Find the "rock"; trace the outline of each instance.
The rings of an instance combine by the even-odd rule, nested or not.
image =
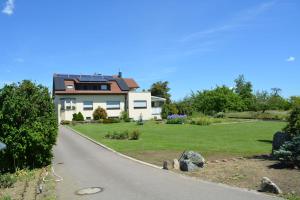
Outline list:
[[[179,161],[177,159],[173,159],[173,160],[172,164],[174,169],[177,170],[181,169],[180,168]]]
[[[186,151],[188,152],[184,152],[179,160],[180,169],[183,171],[192,171],[196,169],[204,166],[205,160],[201,155],[201,154],[191,151]]]
[[[276,132],[273,137],[272,148],[272,152],[273,154],[274,150],[278,150],[283,143],[289,140],[290,140],[290,136],[287,134],[283,132]]]
[[[185,171],[193,171],[197,169],[198,167],[198,166],[194,164],[189,160],[181,160],[180,163],[180,170]]]
[[[268,178],[267,177],[263,177],[261,183],[261,190],[259,191],[266,192],[270,192],[276,194],[281,194],[282,192],[280,188]]]
[[[168,170],[170,169],[170,162],[168,161],[164,161],[163,164],[163,169]]]

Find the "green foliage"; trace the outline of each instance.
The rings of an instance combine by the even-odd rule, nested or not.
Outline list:
[[[130,132],[127,130],[120,132],[115,131],[112,133],[108,132],[110,133],[105,134],[104,138],[108,139],[125,140],[125,139],[132,140],[138,140],[141,134],[141,132],[139,130],[135,129]]]
[[[172,103],[168,104],[165,104],[163,105],[161,115],[163,119],[165,119],[170,115],[174,114],[178,114],[178,110],[176,105]]]
[[[190,123],[194,125],[198,125],[205,126],[212,124],[212,120],[210,118],[206,117],[202,117],[200,118],[192,119]]]
[[[169,124],[184,124],[185,123],[185,119],[183,118],[175,118],[171,119],[167,119],[166,123]]]
[[[104,109],[99,106],[93,113],[93,116],[94,120],[105,119],[107,118],[107,113],[105,109]]]
[[[82,113],[80,112],[76,113],[74,113],[73,116],[72,121],[84,121],[84,117]]]
[[[288,119],[288,124],[284,129],[284,131],[293,137],[293,136],[297,136],[300,135],[300,106],[297,106],[292,110]]]
[[[130,132],[129,133],[129,140],[138,140],[140,138],[141,132],[137,129],[134,130]]]
[[[116,123],[120,123],[120,119],[116,118],[106,118],[108,119],[104,119],[100,120],[103,121],[101,122],[105,124]]]
[[[12,200],[11,196],[7,195],[3,195],[5,196],[0,197],[0,200]]]
[[[9,173],[5,173],[5,174],[0,175],[0,188],[9,188],[13,186],[16,181],[17,181],[16,176],[13,176],[15,175]]]
[[[5,85],[0,91],[0,141],[4,142],[7,146],[7,148],[4,152],[0,152],[0,171],[13,171],[17,168],[38,167],[47,165],[51,163],[52,156],[52,148],[56,141],[58,126],[53,101],[47,88],[43,86],[34,84],[30,81],[25,80],[18,84]]]
[[[246,119],[253,119],[270,120],[286,120],[288,117],[288,115],[286,111],[267,111],[263,112],[259,111],[258,112],[252,111],[245,111],[243,112],[229,112],[225,113],[225,117],[229,118]]]
[[[160,81],[159,82],[153,83],[150,89],[151,95],[154,96],[161,97],[166,99],[166,102],[167,104],[171,102],[171,98],[170,100],[171,95],[169,94],[170,88],[168,86],[168,81],[163,81],[165,82]]]
[[[290,104],[292,108],[299,107],[300,107],[300,96],[293,96],[291,97],[290,98]]]
[[[296,136],[290,141],[285,142],[280,148],[278,151],[274,151],[274,156],[279,160],[284,163],[288,165],[294,165],[300,167],[300,136]]]
[[[196,110],[205,114],[212,114],[220,112],[224,112],[229,110],[236,111],[241,111],[245,109],[245,106],[240,96],[233,91],[233,90],[225,86],[218,86],[214,89],[210,90],[199,91],[195,94],[192,94],[192,97]]]
[[[130,122],[131,121],[129,117],[129,113],[126,111],[122,111],[121,116],[120,118],[125,122]]]
[[[176,102],[174,103],[178,111],[177,113],[171,113],[174,114],[178,114],[191,116],[195,111],[195,109],[193,105],[193,103],[191,99],[192,98],[185,97],[187,98],[185,98],[181,101]]]
[[[240,76],[236,79],[235,80],[235,92],[240,96],[242,100],[244,105],[245,105],[245,109],[248,110],[252,109],[254,104],[254,96],[252,93],[252,83],[246,81],[243,75],[238,75]]]

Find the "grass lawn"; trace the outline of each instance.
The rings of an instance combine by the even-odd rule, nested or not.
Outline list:
[[[161,164],[164,159],[170,160],[179,156],[182,151],[187,150],[193,150],[199,152],[209,159],[218,158],[225,158],[235,156],[247,156],[270,153],[272,137],[275,132],[282,129],[286,124],[283,122],[257,121],[251,122],[228,124],[219,124],[207,126],[203,126],[186,124],[182,125],[168,124],[157,124],[152,121],[150,121],[141,126],[134,123],[95,124],[81,124],[70,126],[74,129],[112,148],[118,151],[143,160],[156,164]],[[109,132],[127,130],[132,130],[139,129],[142,134],[139,140],[135,141],[129,140],[118,140],[104,139],[104,135]]]

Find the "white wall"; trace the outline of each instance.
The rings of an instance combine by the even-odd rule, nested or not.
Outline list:
[[[125,95],[56,95],[55,98],[55,104],[56,110],[58,114],[58,118],[59,122],[62,120],[70,120],[71,122],[73,113],[76,113],[81,112],[83,115],[86,120],[86,117],[91,117],[92,120],[93,118],[93,111],[99,106],[103,108],[107,111],[108,117],[118,117],[120,116],[122,111],[124,111],[125,107]],[[60,99],[62,98],[75,98],[76,100],[76,109],[74,110],[64,110],[66,111],[61,110],[61,103]],[[107,110],[106,108],[106,102],[109,101],[120,101],[120,109],[116,110]],[[83,101],[93,101],[93,110],[83,110]]]
[[[133,92],[133,91],[128,93],[128,105],[129,117],[135,119],[133,120],[138,120],[140,116],[141,114],[143,119],[144,120],[149,120],[152,118],[151,99],[151,93],[149,92]],[[134,101],[136,100],[146,100],[147,104],[147,108],[143,109],[138,109],[134,108]]]

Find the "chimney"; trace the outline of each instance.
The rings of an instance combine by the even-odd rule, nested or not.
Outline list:
[[[121,78],[122,78],[122,72],[120,70],[118,73],[118,77]]]

